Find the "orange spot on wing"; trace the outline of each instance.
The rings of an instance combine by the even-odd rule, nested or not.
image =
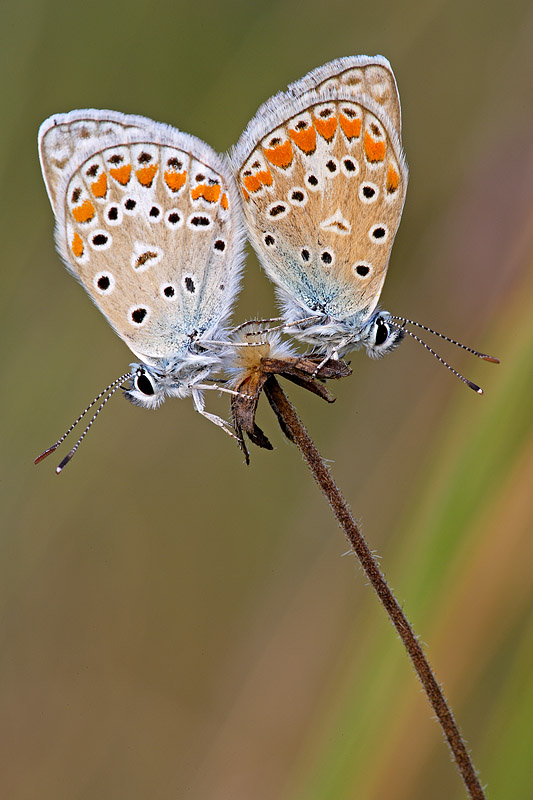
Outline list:
[[[359,136],[361,131],[361,118],[356,118],[350,119],[344,115],[345,114],[340,113],[339,118],[340,124],[345,136],[349,139],[355,138]]]
[[[90,221],[95,215],[95,208],[90,200],[86,199],[82,204],[72,209],[72,214],[75,220],[79,223],[84,223]]]
[[[290,140],[289,140],[272,148],[266,148],[264,151],[265,155],[270,162],[276,166],[283,168],[287,167],[291,164],[293,157],[293,152]]]
[[[364,139],[364,149],[368,161],[373,162],[383,161],[384,157],[385,157],[386,145],[385,141],[375,141],[368,131],[366,131]]]
[[[243,184],[249,192],[255,192],[259,190],[262,185],[262,183],[257,175],[246,175],[243,180]]]
[[[273,182],[272,174],[269,169],[261,170],[254,174],[245,176],[243,180],[243,183],[247,190],[252,193],[257,191],[264,185],[270,186]]]
[[[164,178],[165,182],[169,189],[173,192],[177,192],[182,188],[186,181],[187,175],[187,171],[185,170],[179,173],[172,170],[164,172]]]
[[[267,168],[266,170],[262,170],[256,173],[257,176],[260,180],[263,185],[271,186],[273,182],[272,172]]]
[[[215,184],[207,187],[204,193],[204,198],[209,202],[217,202],[220,197],[221,193],[221,188],[219,184]]]
[[[132,166],[130,165],[124,165],[117,168],[112,168],[109,170],[111,175],[116,181],[122,185],[127,185],[130,179]]]
[[[245,200],[248,201],[249,201],[249,194],[246,189],[247,188],[242,187],[242,192]]]
[[[212,185],[200,184],[191,190],[191,199],[196,200],[202,197],[208,202],[213,203],[219,199],[221,190],[220,186],[217,184]]]
[[[75,257],[79,258],[83,255],[84,249],[83,241],[80,235],[76,231],[73,236],[72,245],[72,251]]]
[[[302,130],[289,129],[289,134],[291,138],[300,149],[307,154],[313,153],[316,148],[316,132],[314,127],[311,126]]]
[[[332,116],[327,118],[315,117],[314,120],[314,124],[316,129],[321,136],[329,142],[334,136],[337,126],[338,121],[336,116]]]
[[[96,181],[91,184],[91,190],[94,196],[98,198],[104,198],[107,192],[107,176],[104,171],[100,176]]]
[[[399,183],[399,174],[391,161],[389,164],[386,181],[386,188],[387,192],[391,193],[397,190]]]
[[[152,183],[158,168],[157,164],[152,164],[147,166],[139,168],[136,172],[136,175],[139,182],[142,186],[149,187],[153,184]]]
[[[228,199],[226,194],[224,193],[222,196],[221,201],[221,205],[224,210],[226,210],[229,208],[229,204]]]

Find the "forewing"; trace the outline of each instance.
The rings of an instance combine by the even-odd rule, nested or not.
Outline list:
[[[132,351],[147,362],[171,358],[187,347],[192,338],[215,337],[233,302],[238,286],[242,255],[242,228],[232,176],[227,163],[200,140],[169,127],[140,117],[131,117],[113,112],[83,111],[49,118],[40,129],[41,165],[57,221],[56,236],[58,248],[69,268]]]

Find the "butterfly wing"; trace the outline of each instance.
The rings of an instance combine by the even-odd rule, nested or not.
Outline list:
[[[297,305],[304,315],[319,311],[338,320],[356,320],[362,325],[376,307],[386,274],[391,249],[403,210],[408,174],[400,142],[400,105],[394,77],[385,58],[356,57],[338,60],[317,69],[263,105],[247,127],[231,156],[241,194],[250,237],[266,272],[281,290],[282,298]]]
[[[243,233],[238,200],[229,164],[202,141],[168,126],[143,118],[110,111],[82,110],[53,116],[44,122],[39,132],[39,150],[44,179],[56,219],[56,244],[69,270],[77,277],[118,334],[138,357],[150,364],[173,357],[184,351],[192,338],[216,338],[237,294],[242,261]]]
[[[399,95],[395,78],[389,61],[380,55],[372,57],[361,55],[337,59],[313,70],[304,77],[290,85],[287,90],[287,94],[298,97],[311,90],[324,91],[331,89],[338,91],[342,89],[347,90],[354,96],[361,96],[365,95],[370,98],[386,112],[397,134],[401,137],[401,111]]]

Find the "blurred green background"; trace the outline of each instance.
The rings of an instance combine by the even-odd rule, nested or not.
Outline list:
[[[118,396],[109,404],[74,461],[58,479],[53,472],[62,452],[35,468],[31,460],[58,436],[93,396],[129,364],[130,353],[61,264],[53,245],[53,220],[36,158],[38,124],[53,112],[93,106],[146,115],[196,134],[221,151],[232,145],[260,103],[312,68],[340,55],[383,53],[393,63],[401,94],[410,186],[383,296],[384,307],[419,320],[503,359],[497,368],[439,344],[439,351],[487,392],[478,398],[411,340],[381,363],[353,353],[354,376],[332,387],[339,400],[331,407],[293,387],[290,395],[333,470],[445,687],[491,799],[532,797],[531,564],[533,286],[533,7],[527,0],[370,3],[347,1],[106,2],[95,0],[87,6],[57,0],[23,1],[2,5],[2,233],[4,351],[0,590],[0,794],[11,800],[175,799],[260,800],[448,800],[465,796],[441,736],[399,642],[356,564],[295,449],[283,440],[266,405],[258,417],[277,447],[273,453],[254,450],[248,469],[231,440],[195,413],[189,400],[167,402],[156,414],[133,407]],[[275,311],[272,288],[251,255],[234,321]],[[208,397],[209,408],[227,415],[227,401]]]

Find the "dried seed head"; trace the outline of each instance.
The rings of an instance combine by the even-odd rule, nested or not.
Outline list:
[[[268,331],[263,324],[251,321],[241,328],[238,332],[236,340],[243,345],[231,349],[225,361],[225,367],[228,372],[235,377],[235,383],[240,384],[251,373],[262,370],[261,359],[293,359],[297,354],[290,345],[283,341],[279,331]]]

